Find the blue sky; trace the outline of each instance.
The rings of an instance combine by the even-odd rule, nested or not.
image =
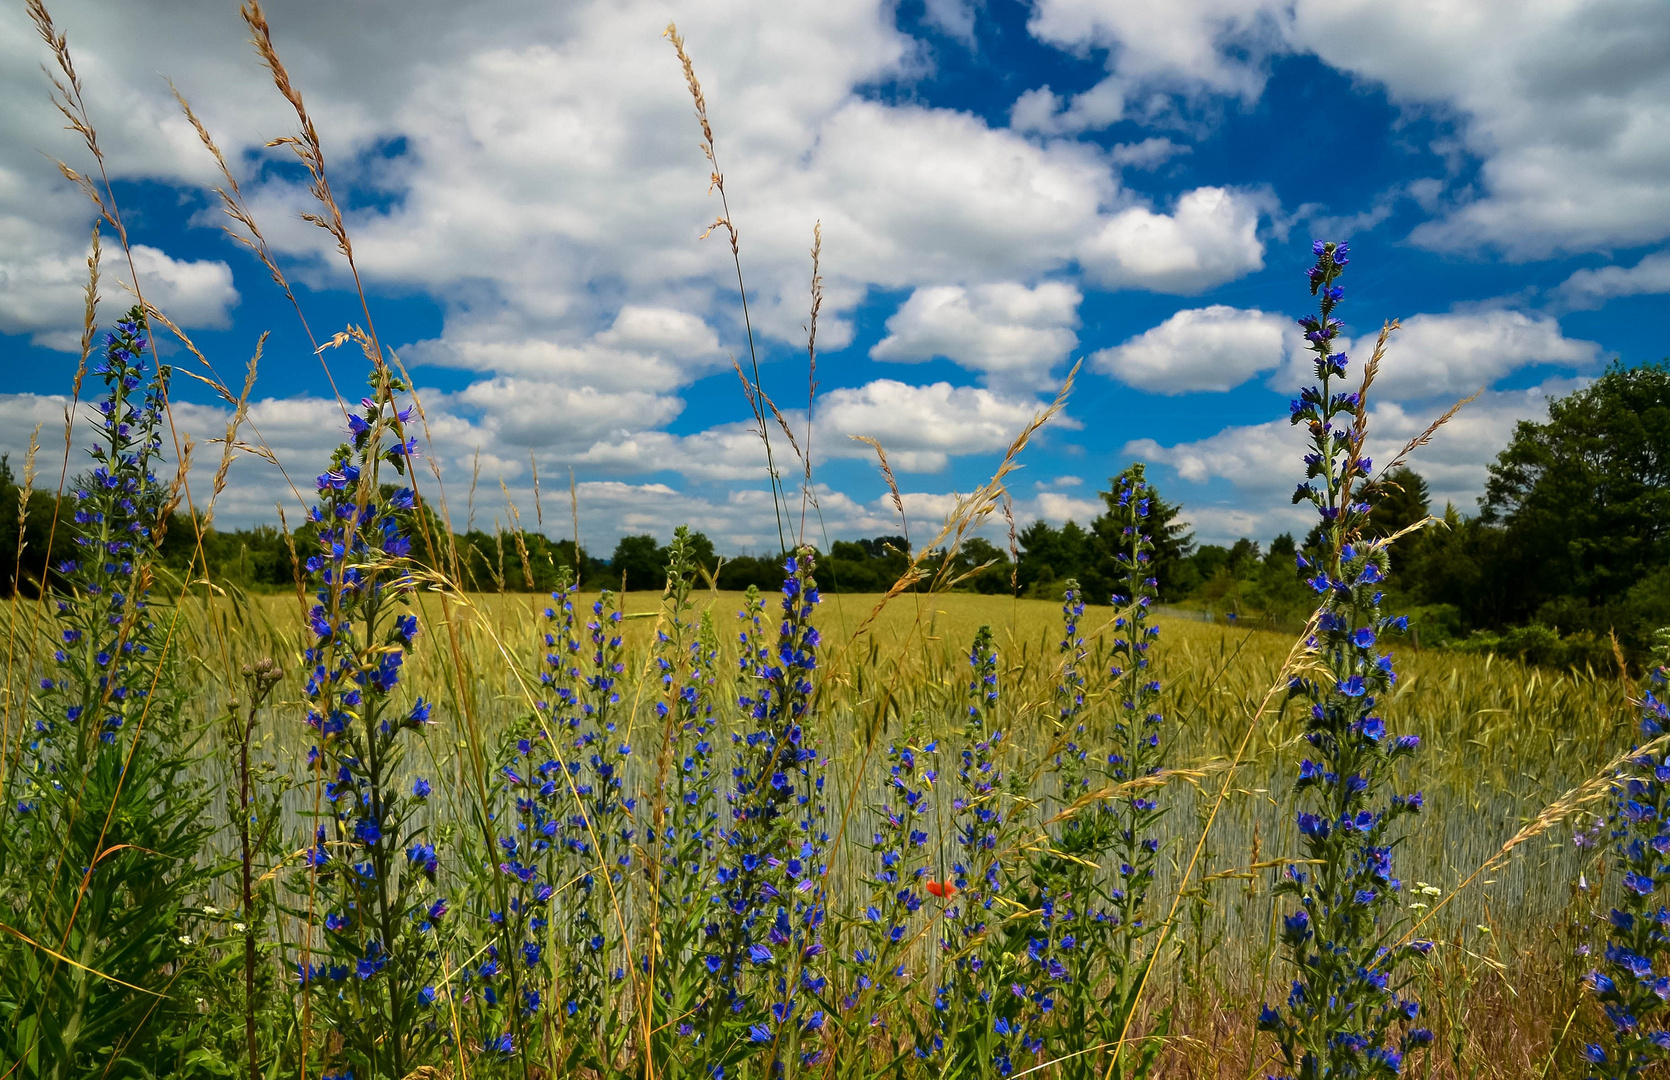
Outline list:
[[[1670,6],[1622,0],[1583,3],[1035,0],[770,3],[391,3],[272,5],[275,40],[319,125],[381,338],[414,371],[455,522],[504,518],[503,490],[532,519],[531,454],[548,501],[574,470],[588,544],[690,521],[731,551],[763,548],[774,537],[761,453],[730,360],[747,354],[727,245],[700,235],[717,213],[680,69],[660,29],[678,21],[706,90],[752,300],[763,384],[805,439],[808,246],[821,219],[825,293],[811,443],[828,536],[898,531],[872,458],[849,434],[879,438],[896,464],[916,536],[989,475],[1007,443],[1079,359],[1085,365],[1064,416],[1032,444],[1010,486],[1020,516],[1087,520],[1108,477],[1139,457],[1205,540],[1266,539],[1299,523],[1286,498],[1301,469],[1286,418],[1312,237],[1350,240],[1347,331],[1358,340],[1401,318],[1373,417],[1382,456],[1462,395],[1485,391],[1415,463],[1439,496],[1469,510],[1512,427],[1620,356],[1627,364],[1662,358],[1670,263]],[[337,435],[325,363],[343,386],[358,386],[363,364],[348,351],[314,358],[294,312],[258,263],[221,231],[212,164],[173,105],[164,76],[178,84],[220,142],[318,335],[364,321],[340,260],[297,213],[309,207],[300,171],[264,143],[295,126],[255,60],[233,3],[64,3],[53,10],[75,53],[148,295],[187,329],[225,378],[238,378],[259,334],[270,330],[255,395],[255,430],[294,473],[311,476]],[[0,21],[0,141],[0,448],[19,456],[34,424],[59,425],[76,354],[89,209],[47,158],[90,164],[52,110],[39,64],[49,58],[18,9]],[[222,525],[270,521],[293,496],[271,463],[244,457],[218,512]],[[201,440],[221,434],[225,413],[195,381],[178,380],[176,422]],[[106,260],[105,312],[115,313],[127,265]]]

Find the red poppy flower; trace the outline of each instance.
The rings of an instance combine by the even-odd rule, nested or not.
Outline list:
[[[937,897],[946,898],[954,895],[958,890],[956,886],[949,881],[938,881],[929,879],[926,883],[926,888],[929,893]]]

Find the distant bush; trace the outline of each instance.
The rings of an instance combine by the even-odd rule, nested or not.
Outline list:
[[[1499,633],[1477,631],[1449,646],[1459,652],[1477,654],[1490,653],[1519,660],[1532,665],[1582,670],[1586,668],[1599,672],[1614,668],[1616,663],[1611,642],[1585,630],[1563,636],[1557,629],[1535,624],[1527,626],[1510,628]]]

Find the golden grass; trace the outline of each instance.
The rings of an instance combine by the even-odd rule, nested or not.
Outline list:
[[[1435,903],[1412,883],[1434,885],[1448,901],[1422,933],[1440,942],[1420,990],[1439,1041],[1433,1060],[1454,1058],[1434,1076],[1466,1075],[1462,1063],[1489,1065],[1479,1076],[1537,1075],[1557,1037],[1574,1041],[1592,1018],[1580,1010],[1572,949],[1581,938],[1590,896],[1573,888],[1584,860],[1563,821],[1538,821],[1565,793],[1588,780],[1630,739],[1633,713],[1616,672],[1551,672],[1485,656],[1403,648],[1398,655],[1399,683],[1382,707],[1389,729],[1421,735],[1423,751],[1404,763],[1404,787],[1424,790],[1428,807],[1396,854],[1410,904]],[[966,649],[979,625],[992,625],[999,644],[1005,719],[1023,763],[1039,766],[1056,741],[1046,710],[1061,622],[1058,604],[973,594],[904,594],[875,613],[880,595],[826,595],[817,620],[824,633],[822,731],[835,791],[857,791],[851,830],[868,829],[869,782],[862,779],[869,732],[917,712],[933,727],[952,727],[963,691]],[[1292,712],[1274,710],[1256,725],[1179,907],[1172,940],[1149,997],[1178,1006],[1181,1025],[1169,1056],[1171,1076],[1243,1076],[1254,1061],[1248,1020],[1282,975],[1272,947],[1274,907],[1267,894],[1268,861],[1297,849],[1284,794],[1304,750]],[[1154,672],[1163,682],[1172,768],[1158,896],[1174,895],[1228,763],[1293,644],[1291,635],[1162,615]],[[459,781],[435,808],[438,819],[465,820],[466,707],[490,739],[526,707],[511,668],[531,670],[545,596],[521,594],[454,594],[443,611],[438,596],[420,593],[414,598],[425,628],[407,665],[411,686],[451,693],[412,768]],[[278,656],[292,672],[262,731],[261,751],[281,770],[297,769],[308,742],[299,718],[295,646],[300,607],[294,594],[214,602],[220,637]],[[622,690],[635,724],[653,724],[654,688],[644,678],[661,602],[657,593],[624,596],[627,677]],[[835,856],[833,893],[859,895],[862,850],[844,850]],[[697,597],[726,639],[743,594],[710,591]],[[1543,830],[1452,898],[1450,894],[1528,824]],[[1114,609],[1092,607],[1081,627],[1097,664],[1105,664],[1101,633]],[[198,700],[207,720],[219,706],[211,679]],[[208,635],[208,612],[199,605],[188,620],[198,634]],[[1563,1036],[1547,1020],[1555,1016],[1573,1021]]]
[[[1405,764],[1404,787],[1425,789],[1430,811],[1396,854],[1402,874],[1448,892],[1472,882],[1435,920],[1436,958],[1419,989],[1440,1042],[1418,1065],[1430,1076],[1511,1077],[1560,1074],[1550,1047],[1574,1044],[1593,1019],[1578,1009],[1572,946],[1582,939],[1590,895],[1573,891],[1581,859],[1546,809],[1593,777],[1629,738],[1631,713],[1622,683],[1610,673],[1553,673],[1479,657],[1403,650],[1398,658],[1402,679],[1382,708],[1391,730],[1421,734],[1426,749]],[[1296,849],[1283,794],[1301,754],[1292,715],[1260,706],[1282,677],[1294,642],[1287,635],[1162,617],[1154,674],[1163,681],[1172,767],[1160,896],[1182,895],[1172,943],[1150,1000],[1175,1004],[1180,1022],[1166,1061],[1168,1075],[1248,1077],[1262,1070],[1248,1023],[1262,997],[1280,995],[1271,934],[1275,911],[1262,884],[1271,858]],[[1023,763],[1038,767],[1057,742],[1046,706],[1052,688],[1059,611],[1053,603],[956,594],[896,592],[889,596],[828,596],[819,618],[826,640],[819,715],[837,791],[870,797],[860,780],[872,745],[901,716],[919,712],[931,725],[950,726],[962,693],[965,649],[981,623],[997,631],[1006,722]],[[540,597],[420,593],[416,599],[426,630],[408,665],[408,685],[443,696],[435,727],[410,765],[437,778],[436,819],[468,820],[467,753],[498,733],[526,707],[521,678],[536,661]],[[204,601],[187,588],[179,642],[200,676],[191,707],[206,726],[224,716],[239,664],[270,655],[289,672],[260,726],[259,756],[280,775],[298,776],[309,739],[300,719],[299,602],[295,595]],[[242,10],[260,57],[297,119],[297,133],[280,139],[307,169],[318,210],[302,217],[330,233],[358,284],[352,245],[330,190],[315,127],[276,51],[259,2],[248,0]],[[652,696],[643,690],[660,597],[639,592],[625,597],[628,678],[623,687],[634,722],[648,722]],[[1030,435],[1062,404],[1061,398],[1018,437],[992,480],[959,506],[938,538],[921,547],[955,544],[1008,501],[1002,480]],[[103,163],[63,36],[53,29],[40,0],[29,8],[58,62],[57,100],[97,164]],[[186,112],[228,179],[222,206],[292,302],[296,301],[210,135]],[[742,266],[700,86],[676,32],[670,31],[698,111],[742,299]],[[38,628],[12,604],[8,619],[9,665],[31,667]],[[128,248],[114,194],[65,166]],[[1082,624],[1097,664],[1105,666],[1107,609],[1089,609]],[[357,339],[378,365],[386,363],[362,289],[364,324],[331,340]],[[740,594],[710,593],[704,600],[725,637]],[[835,860],[834,907],[856,873],[850,844]],[[762,440],[770,438],[757,369],[746,387]],[[1488,873],[1475,875],[1529,826],[1533,835]],[[240,401],[181,335],[225,401]],[[263,457],[272,454],[237,409],[228,451],[242,421]],[[7,726],[24,714],[8,677]],[[212,753],[202,767],[212,772],[228,765]]]

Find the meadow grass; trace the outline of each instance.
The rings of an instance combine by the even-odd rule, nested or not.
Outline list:
[[[1382,709],[1388,724],[1423,737],[1424,754],[1402,763],[1407,787],[1424,791],[1429,808],[1398,851],[1408,904],[1433,905],[1498,856],[1503,844],[1630,743],[1634,720],[1628,689],[1616,671],[1554,671],[1491,657],[1401,646],[1395,649],[1402,677]],[[1558,1075],[1593,1019],[1579,1009],[1576,950],[1591,939],[1596,913],[1578,878],[1597,888],[1606,868],[1571,838],[1592,820],[1581,810],[1524,844],[1449,900],[1424,932],[1437,942],[1436,960],[1421,978],[1437,1040],[1422,1076]],[[895,735],[905,716],[921,716],[930,735],[955,733],[967,644],[981,625],[993,628],[1011,737],[1036,776],[1059,739],[1046,713],[1061,628],[1058,604],[969,593],[905,594],[885,603],[883,595],[830,595],[820,610],[826,649],[817,724],[828,751],[834,818],[846,815],[845,792],[856,791],[849,832],[867,835],[877,786],[873,737]],[[1279,709],[1255,725],[1155,976],[1155,1001],[1172,1005],[1180,1018],[1161,1064],[1164,1076],[1243,1076],[1256,1065],[1251,1018],[1275,973],[1276,908],[1267,890],[1276,854],[1295,850],[1293,822],[1279,795],[1292,782],[1299,724]],[[1252,714],[1289,657],[1291,633],[1162,615],[1155,665],[1166,713],[1176,725],[1157,890],[1169,897]],[[430,732],[407,766],[416,774],[451,778],[431,809],[437,824],[467,820],[470,739],[492,742],[526,711],[515,670],[532,671],[546,598],[521,594],[452,594],[443,614],[440,594],[419,592],[414,605],[426,628],[407,661],[412,685],[448,688],[462,708]],[[291,668],[299,647],[297,599],[282,594],[186,600],[182,645],[203,663],[192,705],[199,723],[211,726],[237,689],[216,673],[227,642],[237,664],[272,655]],[[649,647],[665,614],[660,594],[634,591],[623,596],[626,739],[636,742],[656,727]],[[256,730],[256,754],[277,775],[301,775],[309,734],[300,724],[297,680],[282,682]],[[831,907],[840,912],[866,894],[864,852],[848,845],[831,860]],[[230,856],[235,837],[227,763],[209,760],[218,848]],[[1082,622],[1089,652],[1105,669],[1110,608],[1089,608]],[[726,626],[744,602],[741,592],[696,592],[696,607]],[[289,794],[284,835],[305,835],[306,789]],[[211,900],[224,911],[237,908],[229,885]]]
[[[168,949],[190,953],[152,966],[162,988],[126,987],[159,1000],[197,993],[195,1017],[169,1033],[180,1072],[343,1076],[342,1062],[353,1043],[378,1076],[634,1076],[689,1074],[685,1057],[733,1069],[704,1076],[776,1076],[778,1042],[816,1048],[784,1059],[798,1076],[861,1067],[869,1076],[1011,1075],[1010,1053],[980,1030],[980,1056],[947,1057],[930,1048],[936,994],[956,976],[977,987],[968,957],[1019,971],[1024,934],[1048,916],[1034,884],[1059,855],[1061,824],[1087,806],[1131,805],[1151,792],[1162,807],[1136,1011],[1115,1044],[1089,1048],[1122,1080],[1131,1064],[1126,1040],[1158,1048],[1157,1075],[1242,1079],[1280,1071],[1269,1040],[1253,1030],[1261,1003],[1284,997],[1283,910],[1270,889],[1301,849],[1291,797],[1306,718],[1287,701],[1293,678],[1322,672],[1324,649],[1303,639],[1337,632],[1315,621],[1288,633],[1161,614],[1149,673],[1164,717],[1165,765],[1161,771],[1075,800],[1058,762],[1077,735],[1061,719],[1067,653],[1057,603],[951,591],[955,584],[925,561],[1008,515],[1005,478],[1037,429],[1057,412],[1074,377],[1016,438],[992,478],[958,504],[891,593],[828,596],[817,612],[816,663],[802,655],[772,674],[771,610],[756,637],[737,639],[740,594],[693,590],[693,610],[656,593],[621,597],[618,662],[613,644],[598,645],[587,681],[558,672],[553,683],[608,711],[607,732],[585,729],[583,746],[539,705],[551,622],[541,596],[459,592],[458,577],[404,562],[404,553],[427,548],[425,566],[455,566],[444,502],[425,502],[428,481],[409,472],[400,362],[380,346],[368,301],[363,327],[354,325],[324,344],[358,345],[373,373],[374,398],[318,487],[335,508],[319,526],[338,530],[336,552],[298,554],[295,595],[248,596],[204,582],[196,565],[185,580],[152,583],[157,640],[178,671],[171,670],[168,706],[191,733],[190,789],[206,793],[205,892],[184,915]],[[1608,866],[1593,842],[1619,756],[1635,739],[1635,691],[1614,671],[1547,671],[1485,656],[1388,646],[1400,678],[1380,698],[1386,728],[1421,738],[1420,753],[1390,761],[1398,790],[1424,792],[1426,810],[1393,841],[1403,883],[1383,930],[1432,939],[1431,960],[1412,975],[1436,1041],[1408,1061],[1412,1074],[1451,1079],[1575,1075],[1580,1048],[1602,1022],[1578,990],[1598,938]],[[363,606],[364,590],[342,586],[344,567],[406,598],[423,632],[370,642],[373,615],[359,657],[406,655],[399,684],[378,687],[391,717],[411,716],[418,694],[434,702],[432,721],[397,719],[389,774],[365,782],[385,793],[409,790],[398,826],[421,845],[405,870],[364,877],[399,883],[394,905],[406,914],[431,901],[421,875],[447,883],[454,906],[444,934],[410,927],[413,965],[445,968],[404,1024],[352,1010],[377,982],[387,953],[351,954],[338,920],[359,921],[347,858],[326,852],[320,820],[337,830],[335,851],[375,851],[398,862],[398,845],[356,831],[386,824],[356,798],[325,807],[332,780],[312,764],[314,747],[345,773],[367,765],[318,733],[342,703],[358,707],[351,680],[323,688],[310,669],[344,640],[330,624],[348,595]],[[776,910],[782,938],[760,936],[750,923],[736,940],[761,949],[823,935],[791,962],[770,954],[754,962],[753,987],[768,999],[804,987],[821,995],[826,954],[835,982],[867,993],[854,947],[867,941],[865,903],[885,891],[877,884],[880,811],[897,788],[900,745],[926,754],[945,742],[943,773],[923,781],[928,787],[933,833],[924,835],[919,879],[944,903],[928,901],[894,960],[911,970],[882,1002],[881,1034],[851,1015],[828,1027],[802,1003],[775,1029],[767,1012],[722,1048],[680,1034],[671,1051],[664,1048],[679,1020],[697,1015],[719,1033],[737,984],[715,983],[700,971],[703,945],[662,956],[660,941],[707,918],[716,879],[742,898],[739,914]],[[667,852],[656,832],[670,747],[706,735],[722,748],[695,807],[735,813],[732,837],[772,798],[782,819],[768,824],[769,871],[732,857],[695,823],[699,884],[707,894],[669,903],[659,891]],[[605,991],[578,1020],[556,1019],[557,981],[541,983],[553,995],[518,1020],[516,995],[488,991],[483,966],[515,963],[521,944],[498,929],[511,879],[555,888],[537,901],[558,912],[522,972],[531,978],[562,944],[565,977],[586,950],[577,925],[603,910],[610,939],[582,958]],[[4,608],[6,777],[18,761],[40,759],[31,736],[39,704],[31,689],[50,667],[57,627],[46,600],[14,596]],[[278,142],[295,152],[309,175],[315,214],[357,281],[352,242],[326,174],[317,130],[281,61],[259,3],[243,9],[259,56],[297,118],[297,133]],[[980,811],[1001,806],[1004,879],[1013,883],[972,944],[941,939],[957,888],[947,889],[984,825],[959,832]],[[1327,522],[1360,512],[1353,502],[1367,482],[1360,395],[1317,397],[1329,418],[1347,401],[1356,412],[1347,432],[1314,425],[1326,492],[1311,491]],[[761,385],[751,329],[749,374],[738,369],[767,457],[784,460],[783,440],[800,467],[774,467],[772,482],[780,539],[793,530],[794,500],[783,477],[801,475],[800,533],[815,505],[811,462]],[[141,300],[140,320],[167,327],[232,409],[219,471],[202,507],[192,501],[184,445],[168,511],[183,500],[201,529],[210,519],[239,445],[277,461],[250,431],[239,443],[255,365],[241,395],[228,388],[185,335]],[[29,0],[37,26],[53,50],[59,104],[100,170],[96,180],[64,167],[129,247],[66,43],[39,0]],[[1083,713],[1106,735],[1108,718],[1122,716],[1109,670],[1128,607],[1092,607],[1076,623],[1082,639]],[[663,681],[674,670],[686,688],[701,682],[696,650],[669,657],[662,633],[679,635],[680,647],[714,642],[704,698],[713,707],[711,726],[669,727]],[[510,820],[549,824],[576,856],[546,883],[518,861]],[[726,238],[746,305],[735,231],[705,101],[682,39],[669,28],[700,122]],[[277,282],[296,301],[212,138],[186,109],[226,177],[222,207]],[[565,821],[544,820],[517,770],[534,766],[517,736],[559,758],[545,798],[563,802]],[[64,1075],[100,1055],[108,1073],[127,1043],[54,1062],[17,1029],[24,1075]],[[833,836],[808,857],[815,866],[770,877],[795,861],[786,819],[803,814]],[[680,970],[698,1004],[684,1014],[658,1013],[656,962]],[[343,964],[342,975],[308,975],[326,988],[297,993],[281,974],[314,961]],[[1063,1076],[1078,1067],[1036,1048],[1011,1073]],[[249,860],[242,824],[258,825],[253,867],[264,907],[227,868]],[[1329,355],[1327,293],[1314,331],[1323,386],[1345,358]],[[1002,790],[976,795],[969,762],[1001,757]],[[6,945],[37,963],[75,964],[47,942]],[[350,899],[325,918],[317,875],[302,867],[330,866],[329,888]],[[98,254],[91,264],[82,369],[92,352]],[[822,296],[814,240],[809,359],[815,385],[815,317]],[[13,908],[25,908],[32,865],[9,868]],[[592,782],[638,794],[646,809],[597,799]],[[374,551],[353,536],[371,507],[382,529]],[[970,652],[994,668],[991,691],[971,685]],[[373,481],[381,459],[411,488],[385,492]],[[1334,538],[1336,575],[1351,558],[1344,525]],[[901,515],[903,504],[883,449],[872,443]],[[1111,864],[1092,864],[1100,888],[1119,884]],[[617,872],[601,855],[603,837],[631,872]],[[1344,249],[1320,244],[1318,276]],[[600,643],[614,633],[606,605],[597,616]],[[760,889],[794,881],[793,902]],[[92,965],[77,967],[77,979],[108,979]],[[82,891],[99,895],[96,876],[85,867]],[[1378,360],[1369,361],[1359,393],[1367,394]],[[416,503],[440,518],[401,515]],[[691,638],[709,614],[713,635]],[[761,704],[760,686],[784,693]],[[582,613],[599,597],[576,594]]]

